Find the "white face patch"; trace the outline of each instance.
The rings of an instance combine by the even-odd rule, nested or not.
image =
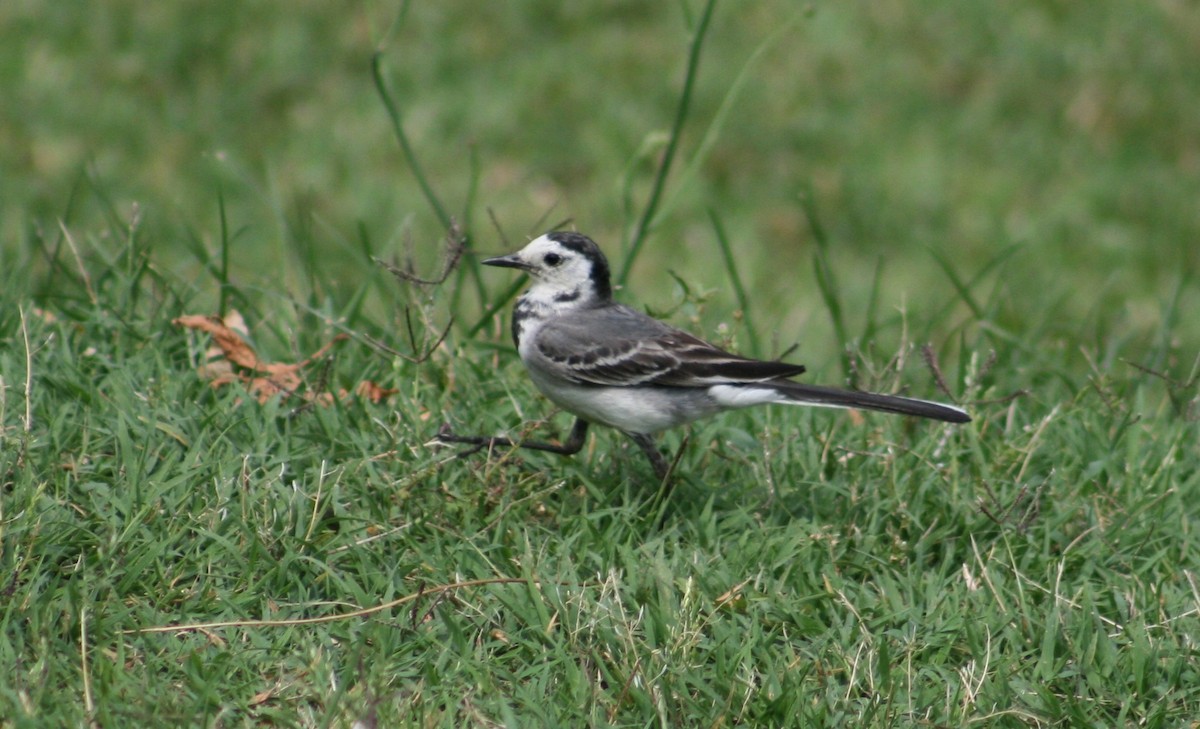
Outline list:
[[[516,254],[519,258],[530,266],[529,272],[536,282],[554,289],[557,293],[568,294],[591,282],[592,262],[585,256],[552,239],[547,235],[543,235],[530,243]]]
[[[598,296],[593,276],[594,262],[588,255],[565,245],[544,234],[515,254],[526,266],[526,270],[533,283],[522,298],[527,301],[531,309],[539,309],[547,316],[575,308],[595,305]]]

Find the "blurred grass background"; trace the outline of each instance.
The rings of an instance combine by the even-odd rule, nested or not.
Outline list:
[[[652,304],[666,305],[663,266],[702,286],[725,285],[705,210],[718,210],[766,321],[778,322],[782,338],[803,341],[802,355],[823,357],[828,335],[808,266],[813,241],[797,196],[810,187],[848,298],[865,300],[877,261],[883,260],[883,300],[921,311],[950,287],[930,251],[947,259],[965,279],[1012,244],[1019,249],[977,289],[998,298],[1000,321],[1018,327],[1035,322],[1064,337],[1114,327],[1149,333],[1169,292],[1200,263],[1200,18],[1188,2],[1018,3],[994,7],[947,3],[756,3],[718,8],[669,198],[675,201],[653,231],[644,264],[634,267],[633,289]],[[137,203],[145,237],[185,266],[188,236],[214,247],[219,189],[237,236],[232,265],[244,277],[285,271],[301,234],[338,269],[338,253],[364,229],[381,252],[396,248],[408,235],[432,262],[441,231],[409,175],[371,82],[368,63],[378,49],[410,136],[435,187],[459,217],[473,185],[475,247],[488,252],[505,248],[481,213],[492,209],[514,246],[545,220],[569,219],[620,258],[626,184],[639,205],[674,112],[685,56],[687,6],[631,3],[416,4],[299,2],[288,6],[192,2],[162,4],[13,1],[1,7],[0,224],[6,250],[39,235],[54,235],[58,218],[83,231],[100,229],[103,197],[123,216]],[[729,102],[718,137],[687,180],[680,179],[723,102]],[[1196,342],[1196,326],[1185,318],[1178,333]],[[1187,307],[1200,305],[1189,285]]]
[[[461,725],[1182,726],[1200,715],[1195,525],[1200,518],[1197,378],[1200,234],[1200,16],[1193,1],[718,3],[665,201],[622,296],[714,339],[808,363],[817,382],[849,380],[934,397],[933,377],[913,349],[928,340],[975,423],[954,429],[902,420],[775,408],[730,414],[663,437],[680,455],[680,480],[661,527],[648,514],[644,466],[616,433],[597,433],[574,460],[527,453],[456,461],[425,443],[442,419],[482,432],[535,433],[549,412],[507,347],[506,314],[485,315],[515,280],[465,264],[444,287],[401,286],[369,260],[412,254],[421,273],[437,269],[445,234],[402,154],[370,72],[374,55],[428,179],[480,253],[500,253],[566,218],[622,262],[678,105],[698,3],[159,3],[6,0],[0,7],[0,659],[0,725]],[[399,390],[383,405],[353,399],[315,409],[212,388],[196,374],[208,342],[172,325],[173,317],[229,307],[245,311],[258,352],[275,361],[298,361],[339,331],[354,334],[308,383],[313,390],[369,377]],[[412,600],[384,613],[312,626],[219,628],[139,635],[137,629],[188,622],[342,614],[403,596]],[[447,343],[419,365],[364,345],[366,334],[416,352],[454,316]],[[509,582],[439,591],[444,584],[498,578]],[[752,296],[739,313],[734,267]]]

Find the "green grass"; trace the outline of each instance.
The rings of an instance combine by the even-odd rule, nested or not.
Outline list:
[[[7,2],[0,12],[0,210],[0,712],[0,726],[580,726],[1193,726],[1200,715],[1200,588],[1194,535],[1200,518],[1198,259],[1200,22],[1180,4],[1007,5],[717,3],[702,44],[693,43],[704,5],[427,4],[151,7]],[[571,421],[536,396],[506,338],[512,274],[480,269],[473,254],[499,252],[568,217],[632,272],[622,298],[744,351],[808,362],[812,380],[943,398],[937,379],[976,416],[964,427],[787,407],[732,413],[662,437],[681,479],[659,519],[648,464],[621,435],[599,429],[575,459],[522,451],[460,459],[428,442],[443,420],[464,431],[562,435]],[[197,374],[209,342],[172,324],[177,315],[241,310],[257,350],[272,361],[299,361],[340,333],[352,335],[308,371],[307,390],[349,388],[364,377],[399,391],[380,405],[354,397],[316,408],[297,398],[260,404],[237,386],[214,390]],[[401,284],[371,260],[411,258],[422,276],[438,271],[445,225],[437,206],[460,223],[473,250],[442,285]],[[673,139],[677,152],[651,212],[659,162]],[[689,49],[698,55],[684,108]],[[937,374],[921,358],[929,342]]]

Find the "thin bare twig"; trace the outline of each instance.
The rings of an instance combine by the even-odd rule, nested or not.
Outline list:
[[[636,678],[641,667],[641,656],[638,656],[632,669],[629,675],[623,684],[621,692],[618,696],[617,701],[608,709],[608,719],[610,723],[614,721],[617,713],[626,700],[632,684]]]
[[[286,417],[294,418],[316,407],[321,393],[325,393],[331,377],[334,353],[330,352],[322,361],[321,368],[315,381],[307,386],[307,391],[317,394],[289,412]],[[289,396],[295,394],[297,391],[286,388],[282,388]]]
[[[355,335],[370,346],[391,356],[398,357],[414,364],[420,364],[429,359],[445,340],[456,320],[451,318],[444,328],[438,335],[432,344],[419,354],[414,356],[399,351],[389,346],[381,341],[363,333],[356,333]],[[418,350],[414,340],[412,343],[414,351]]]
[[[972,401],[975,406],[980,406],[1006,404],[1014,400],[1031,395],[1031,390],[1021,388],[1003,397],[993,399]]]
[[[85,707],[89,719],[95,715],[95,705],[93,696],[87,646],[88,642],[87,625],[87,608],[83,607],[80,614],[80,640],[81,670],[83,683]]]
[[[435,286],[444,283],[456,267],[467,249],[465,235],[457,222],[452,219],[446,235],[445,259],[441,273],[433,278],[423,278],[418,276],[410,270],[406,270],[378,258],[373,258],[374,262],[384,268],[399,280],[408,283]]]
[[[461,589],[490,585],[509,584],[527,584],[543,585],[545,581],[521,577],[499,577],[455,582],[426,588],[422,586],[419,592],[411,594],[377,605],[345,613],[308,618],[265,620],[235,620],[145,627],[120,630],[119,634],[141,634],[201,631],[230,627],[255,628],[290,627],[328,623],[367,617],[414,601],[426,595],[448,593]],[[595,587],[593,583],[581,582],[577,583],[555,583],[562,587]]]
[[[24,307],[20,306],[19,312],[26,359],[25,408],[24,431],[28,434],[32,429],[32,395],[33,361],[32,351],[29,338],[27,320]]]
[[[504,249],[507,250],[510,248],[507,236],[502,228],[494,209],[489,205],[486,210],[489,219],[501,240],[504,245]]]
[[[921,346],[921,354],[923,359],[935,378],[935,382],[939,390],[949,398],[955,399],[955,397],[951,392],[942,372],[935,352],[930,344],[927,343]]]
[[[667,177],[676,154],[684,125],[689,115],[693,89],[696,81],[701,52],[716,2],[716,0],[708,0],[695,27],[689,53],[684,82],[670,136],[651,188],[650,196],[630,238],[628,252],[616,278],[616,283],[622,285],[626,283],[634,262],[638,256],[658,208]]]

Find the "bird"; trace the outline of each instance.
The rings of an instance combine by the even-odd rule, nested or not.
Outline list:
[[[472,436],[456,434],[447,423],[438,431],[439,442],[474,445],[462,455],[493,447],[514,446],[573,456],[582,449],[590,424],[609,426],[627,434],[647,457],[657,478],[665,483],[671,467],[654,443],[653,434],[728,410],[764,404],[779,404],[864,409],[955,423],[970,422],[968,412],[956,406],[905,397],[802,383],[791,380],[807,370],[803,365],[742,357],[614,300],[609,261],[590,237],[573,231],[553,231],[537,237],[517,252],[483,260],[483,265],[516,269],[528,275],[532,283],[514,304],[510,334],[536,388],[553,403],[577,417],[568,438],[563,442],[516,441],[500,436]]]

